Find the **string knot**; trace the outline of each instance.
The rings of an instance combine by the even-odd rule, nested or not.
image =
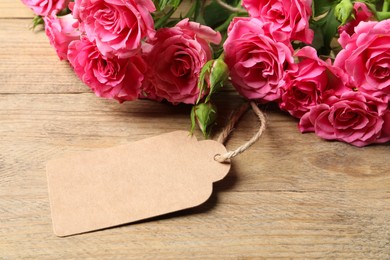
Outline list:
[[[258,107],[256,103],[252,101],[248,102],[250,103],[245,103],[239,107],[231,117],[228,123],[224,129],[223,129],[218,138],[217,141],[224,144],[229,136],[233,130],[235,126],[244,113],[251,107],[254,112],[258,118],[260,122],[260,126],[258,130],[252,138],[247,142],[236,149],[232,151],[228,151],[227,153],[223,154],[219,154],[215,155],[214,160],[215,160],[221,163],[227,162],[231,159],[244,152],[251,146],[260,138],[264,131],[266,127],[266,118],[264,114]]]

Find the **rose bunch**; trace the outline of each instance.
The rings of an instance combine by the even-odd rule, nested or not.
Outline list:
[[[212,95],[230,82],[241,96],[261,103],[276,102],[280,108],[299,119],[299,129],[303,132],[314,132],[323,139],[343,141],[358,146],[390,141],[390,19],[390,0],[241,0],[191,1],[189,10],[180,9],[183,0],[21,0],[37,14],[36,23],[44,23],[46,33],[59,58],[68,61],[79,78],[100,97],[115,99],[121,102],[138,99],[165,100],[173,104],[185,103],[194,105],[191,115],[193,126],[197,123],[206,136],[217,117]]]
[[[38,15],[43,17],[46,33],[61,60],[68,60],[78,77],[98,96],[111,99],[115,99],[121,102],[144,98],[159,100],[165,99],[172,103],[185,103],[194,104],[199,97],[198,78],[203,67],[213,56],[213,51],[209,43],[219,44],[221,40],[221,35],[209,27],[184,19],[173,27],[156,29],[152,13],[156,11],[155,3],[150,0],[99,0],[95,1],[89,0],[61,1],[47,0],[38,2],[24,1]],[[37,5],[48,12],[36,11]],[[69,2],[68,9],[64,9]],[[60,11],[66,15],[59,15]]]
[[[322,138],[343,141],[358,146],[364,146],[368,144],[388,142],[390,138],[390,112],[389,108],[390,90],[390,20],[385,20],[381,22],[361,22],[355,28],[355,33],[350,36],[345,30],[340,37],[340,42],[343,49],[337,56],[334,63],[334,68],[341,68],[346,78],[345,85],[347,89],[329,96],[316,104],[302,117],[299,125],[302,132],[313,131]]]

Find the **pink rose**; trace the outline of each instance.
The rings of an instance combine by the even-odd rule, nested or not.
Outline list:
[[[355,85],[360,90],[378,96],[385,96],[389,97],[390,93],[390,20],[386,20],[379,22],[361,22],[355,29],[356,33],[350,36],[344,31],[339,40],[344,49],[337,55],[334,64],[347,72],[350,76],[351,84]]]
[[[313,107],[321,103],[325,99],[331,95],[341,93],[347,89],[345,85],[346,83],[345,76],[342,70],[336,67],[333,67],[330,60],[324,61],[319,58],[315,49],[308,46],[299,50],[295,55],[300,61],[294,69],[289,71],[288,72],[285,79],[286,84],[281,87],[282,92],[280,108],[287,111],[292,115],[298,118],[300,118]]]
[[[80,40],[74,41],[69,45],[68,58],[78,77],[95,92],[97,96],[106,98],[115,99],[121,102],[137,99],[139,94],[146,67],[142,58],[138,55],[130,58],[122,59],[116,57],[108,58],[100,53],[95,44],[91,43],[86,37]]]
[[[229,68],[232,82],[235,87],[240,94],[249,99],[257,100],[261,102],[274,101],[280,99],[280,87],[285,84],[284,79],[286,71],[294,62],[291,48],[280,41],[275,41],[269,32],[267,25],[259,20],[254,18],[238,18],[233,20],[228,33],[228,37],[224,44],[225,56],[225,61]]]
[[[153,37],[154,33],[154,24],[153,19],[150,13],[155,10],[155,6],[151,0],[112,0],[108,1],[104,0],[76,0],[72,10],[75,18],[79,19],[82,30],[84,30],[89,40],[96,43],[96,45],[102,54],[106,56],[118,56],[121,58],[126,58],[135,54],[140,50],[141,42],[145,37]]]
[[[22,0],[23,3],[27,6],[32,9],[35,14],[41,16],[47,16],[49,15],[56,14],[63,9],[65,9],[68,4],[70,0]]]
[[[50,44],[54,47],[58,55],[61,60],[67,60],[67,56],[68,48],[69,44],[74,40],[80,39],[80,33],[78,29],[78,21],[73,18],[71,14],[60,17],[54,15],[45,17],[44,19],[45,23],[45,28],[46,34],[50,40]]]
[[[361,2],[355,2],[354,4],[354,8],[353,12],[354,18],[344,25],[340,26],[338,30],[339,34],[342,34],[342,32],[346,32],[348,35],[352,35],[354,33],[354,29],[359,23],[363,21],[363,22],[368,21],[374,18],[374,17],[373,13],[369,10],[365,3]]]
[[[257,18],[265,22],[271,22],[271,34],[275,31],[281,31],[289,34],[292,41],[296,40],[309,44],[313,41],[314,33],[309,27],[309,21],[312,11],[311,4],[312,6],[312,0],[291,0],[287,1],[281,0],[243,0],[243,5],[248,11],[251,17]]]
[[[309,132],[313,131],[319,136],[325,139],[343,141],[361,147],[373,143],[383,143],[390,140],[390,115],[387,102],[364,93],[350,91],[343,94],[339,98],[335,96],[330,97],[327,101],[314,107],[301,118],[299,125],[301,132]]]
[[[150,41],[148,45],[144,47],[145,59],[148,63],[148,68],[147,78],[143,87],[143,92],[146,97],[157,100],[163,98],[174,104],[181,103],[194,104],[199,96],[199,90],[197,86],[200,73],[204,64],[212,58],[212,50],[209,44],[212,43],[218,44],[221,40],[221,35],[210,28],[188,20],[184,19],[174,27],[170,28],[164,28],[157,31],[155,38]]]

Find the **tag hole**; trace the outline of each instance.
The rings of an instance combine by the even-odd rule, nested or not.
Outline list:
[[[220,155],[222,154],[217,154],[214,156],[214,160],[217,161],[218,161],[218,157],[222,156]]]

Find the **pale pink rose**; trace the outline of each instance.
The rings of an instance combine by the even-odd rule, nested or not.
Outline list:
[[[299,50],[295,55],[299,60],[299,63],[292,70],[288,71],[285,79],[286,84],[281,87],[282,93],[281,97],[280,108],[288,112],[295,117],[300,118],[313,107],[321,103],[323,100],[332,95],[340,94],[348,89],[346,86],[347,81],[343,71],[337,67],[333,67],[330,60],[324,61],[319,58],[315,49],[308,46]]]
[[[61,60],[67,60],[67,56],[68,48],[69,44],[74,40],[80,39],[80,32],[78,29],[78,21],[70,14],[60,17],[54,15],[48,16],[44,18],[46,35],[48,36],[51,45],[53,46]]]
[[[312,11],[311,4],[312,6],[312,0],[287,0],[289,1],[281,0],[243,0],[243,5],[248,11],[251,17],[257,18],[265,22],[271,22],[271,33],[277,31],[281,31],[289,34],[291,41],[297,40],[309,44],[313,41],[314,33],[309,27],[309,21]]]
[[[218,44],[221,40],[221,35],[210,28],[188,20],[184,19],[174,27],[170,28],[164,28],[157,31],[155,38],[149,41],[148,45],[143,48],[145,55],[145,59],[148,63],[148,73],[143,88],[144,97],[158,100],[165,99],[170,102],[175,104],[180,103],[194,104],[199,96],[198,79],[202,68],[206,62],[212,59],[212,50],[209,43]]]
[[[365,93],[349,91],[344,93],[340,97],[332,96],[323,103],[311,108],[310,112],[306,113],[300,120],[299,127],[302,132],[310,132],[314,131],[317,135],[325,139],[332,140],[337,140],[349,143],[353,145],[361,147],[373,143],[382,143],[390,141],[389,127],[390,123],[390,116],[388,108],[388,103],[378,98],[372,96]]]
[[[75,72],[83,82],[95,92],[97,96],[118,100],[119,102],[130,101],[138,98],[138,97],[146,69],[146,66],[142,58],[138,55],[129,58],[123,59],[116,57],[109,58],[101,54],[94,43],[91,43],[86,37],[80,40],[74,41],[69,45],[68,58]]]
[[[380,22],[361,22],[355,29],[356,33],[350,36],[344,31],[339,40],[344,49],[337,55],[334,64],[344,70],[349,74],[351,82],[360,90],[379,97],[390,97],[390,20],[385,20]]]
[[[232,82],[239,93],[248,99],[257,100],[263,103],[280,99],[280,87],[285,84],[284,78],[287,70],[292,66],[294,62],[291,47],[281,42],[274,40],[267,28],[267,25],[255,18],[238,18],[233,20],[231,27],[229,28],[228,37],[224,44],[225,56],[225,61],[229,68]]]
[[[342,26],[340,26],[338,30],[339,34],[345,32],[349,35],[351,35],[354,33],[354,29],[359,23],[363,21],[364,22],[374,19],[374,15],[369,9],[364,2],[356,2],[354,3],[353,16],[354,16],[349,22]]]
[[[153,19],[150,13],[156,10],[152,0],[76,0],[73,7],[73,14],[75,18],[79,19],[81,28],[86,34],[89,40],[96,43],[96,45],[102,54],[109,57],[118,56],[121,58],[126,58],[136,54],[140,50],[141,42],[145,37],[153,37],[154,33],[154,24]]]
[[[35,14],[41,16],[46,16],[54,14],[56,14],[60,11],[66,8],[70,0],[22,0],[23,3],[27,6],[32,9]]]

